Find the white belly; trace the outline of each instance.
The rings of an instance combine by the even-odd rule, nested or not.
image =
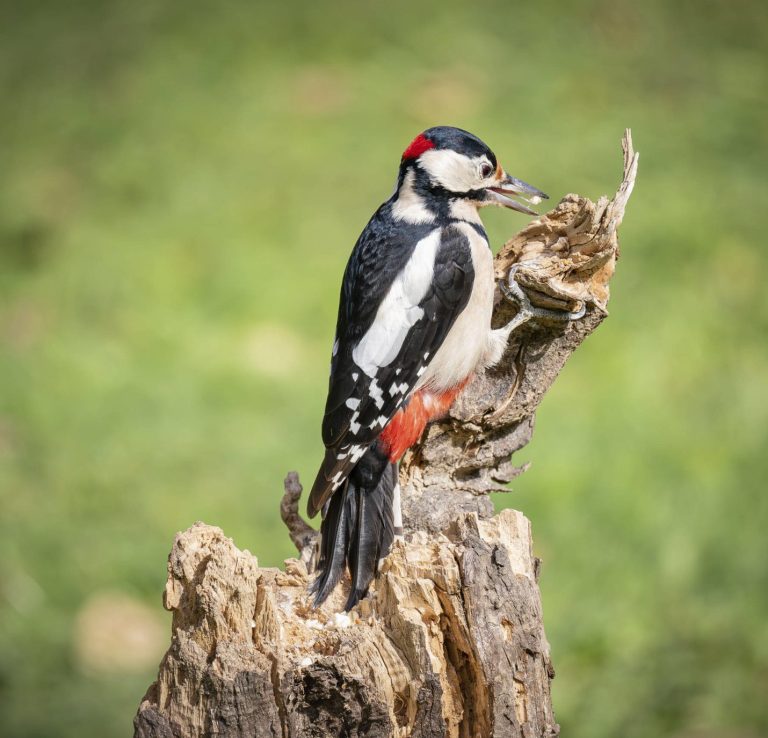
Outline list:
[[[430,362],[418,385],[438,391],[453,388],[475,371],[484,367],[489,353],[489,344],[491,340],[491,318],[493,307],[495,286],[492,254],[486,240],[469,224],[460,223],[456,226],[466,235],[469,241],[474,271],[474,282],[468,303],[457,319],[437,352]]]

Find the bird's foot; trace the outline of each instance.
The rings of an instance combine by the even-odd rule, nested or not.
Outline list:
[[[547,322],[565,323],[582,318],[586,312],[586,303],[577,311],[572,311],[542,308],[534,306],[526,293],[516,279],[516,273],[521,264],[515,264],[510,269],[507,282],[501,281],[499,285],[500,290],[506,299],[516,304],[518,311],[514,318],[502,329],[509,335],[514,329],[531,320],[535,319]]]

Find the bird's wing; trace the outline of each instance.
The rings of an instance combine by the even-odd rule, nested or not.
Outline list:
[[[399,269],[391,277],[392,266],[380,263],[388,260],[388,248],[396,250],[393,240],[396,234],[390,234],[377,244],[378,258],[374,258],[359,244],[352,256],[345,275],[328,395],[323,423],[323,439],[327,449],[326,456],[309,497],[308,507],[310,515],[314,514],[343,482],[370,445],[409,396],[456,319],[466,305],[472,290],[474,275],[469,240],[458,228],[450,227],[431,229],[410,247],[406,258],[400,257]]]

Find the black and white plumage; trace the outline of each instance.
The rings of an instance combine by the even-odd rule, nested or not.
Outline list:
[[[385,556],[394,537],[393,498],[397,481],[397,462],[404,451],[418,439],[427,421],[445,412],[472,373],[499,360],[509,332],[490,329],[494,290],[492,255],[477,211],[482,205],[497,204],[532,213],[508,194],[546,197],[543,193],[505,174],[490,149],[473,135],[455,128],[438,127],[420,134],[403,153],[395,194],[376,211],[359,238],[344,272],[322,435],[326,453],[308,500],[310,517],[325,507],[318,577],[313,586],[318,604],[327,597],[348,565],[353,581],[346,608],[350,609],[366,593],[380,557]]]
[[[325,414],[322,429],[327,452],[324,470],[332,489],[344,479],[363,451],[375,440],[398,409],[408,397],[469,298],[474,280],[474,272],[468,240],[458,229],[417,226],[393,229],[386,210],[378,212],[367,228],[349,263],[345,276]],[[315,509],[324,503],[326,491],[314,503]]]

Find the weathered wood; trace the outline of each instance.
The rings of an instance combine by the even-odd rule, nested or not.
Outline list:
[[[547,737],[559,734],[550,701],[551,660],[545,635],[528,519],[510,509],[495,515],[487,493],[501,489],[523,470],[514,466],[510,457],[531,439],[535,408],[571,353],[603,320],[618,249],[617,232],[636,175],[637,160],[626,132],[624,179],[614,199],[595,202],[569,194],[550,212],[534,221],[502,248],[496,260],[498,278],[504,279],[516,263],[515,277],[537,306],[574,310],[586,304],[585,318],[565,326],[531,322],[514,333],[501,364],[471,382],[445,421],[433,425],[400,467],[407,537],[395,543],[368,597],[349,614],[339,613],[347,595],[341,586],[318,611],[311,608],[306,590],[314,564],[316,535],[297,512],[301,488],[296,474],[287,477],[281,513],[301,558],[287,560],[283,570],[258,567],[255,556],[237,549],[221,530],[199,523],[176,537],[169,559],[164,605],[173,612],[172,642],[135,718],[135,736],[142,738],[193,738],[201,736],[304,738],[326,736],[426,738]],[[514,315],[516,307],[500,299],[493,319],[501,325]]]

